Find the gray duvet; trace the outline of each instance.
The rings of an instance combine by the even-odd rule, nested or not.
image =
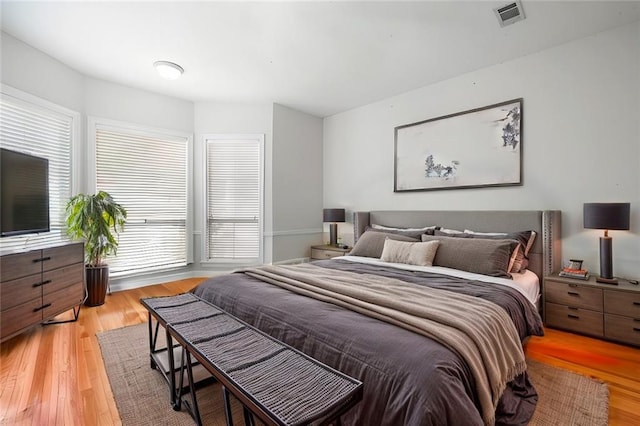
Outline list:
[[[326,364],[362,381],[364,385],[364,399],[341,418],[344,425],[482,425],[473,377],[468,367],[457,354],[431,339],[395,326],[331,304],[295,294],[287,290],[262,282],[241,272],[209,279],[195,289],[195,293],[245,321]],[[342,260],[315,262],[320,266],[360,273],[373,273],[403,280],[426,286],[454,291],[491,301],[503,307],[513,320],[521,339],[529,335],[542,335],[542,325],[538,314],[530,303],[517,291],[500,285],[468,280],[436,274],[411,272],[380,266],[360,264]],[[532,416],[537,400],[535,390],[524,373],[511,382],[500,399],[496,413],[496,424],[526,424]]]

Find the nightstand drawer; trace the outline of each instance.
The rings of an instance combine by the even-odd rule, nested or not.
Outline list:
[[[640,347],[640,320],[632,318],[609,314],[605,314],[605,336],[608,338],[635,345]]]
[[[584,309],[572,308],[547,302],[545,306],[546,308],[546,321],[548,326],[560,328],[600,337],[603,337],[603,314],[599,312]]]
[[[640,319],[640,293],[636,292],[631,292],[608,290],[604,290],[604,311],[607,313],[611,313]]]
[[[326,250],[312,248],[311,251],[311,258],[314,259],[330,259],[336,257],[343,256],[344,254],[345,253],[340,251]]]
[[[569,284],[547,280],[545,283],[545,293],[546,301],[575,308],[582,308],[602,312],[603,308],[603,296],[602,289],[596,288],[592,288],[576,284]]]

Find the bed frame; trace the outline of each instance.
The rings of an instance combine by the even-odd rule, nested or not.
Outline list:
[[[529,255],[529,269],[538,275],[542,285],[543,277],[559,270],[561,266],[562,253],[561,248],[561,212],[556,210],[536,211],[524,211],[484,210],[482,211],[382,211],[354,212],[354,243],[364,232],[367,226],[374,224],[393,227],[412,227],[417,228],[435,225],[440,227],[460,230],[469,229],[480,232],[515,232],[527,230],[533,230],[538,234]]]

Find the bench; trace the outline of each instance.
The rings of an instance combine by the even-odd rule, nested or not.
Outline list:
[[[192,358],[222,384],[227,424],[232,425],[229,394],[233,394],[242,404],[245,415],[245,424],[253,424],[253,414],[267,425],[294,425],[339,423],[340,416],[362,399],[362,383],[317,361],[297,350],[279,341],[213,305],[191,294],[163,298],[143,299],[143,304],[154,310],[154,315],[160,316],[166,330],[168,346],[175,340],[182,348],[180,375],[181,383],[186,369],[191,403],[190,412],[199,426],[201,421],[195,394],[195,383]],[[183,387],[179,387],[175,402],[179,408]],[[172,321],[163,316],[166,312],[172,312]],[[185,304],[180,314],[176,313],[181,303]]]
[[[170,401],[174,409],[178,411],[180,407],[180,401],[178,397],[190,385],[182,378],[178,383],[178,369],[182,364],[182,351],[180,345],[174,346],[166,328],[168,323],[180,322],[204,317],[210,314],[211,306],[189,292],[178,296],[147,298],[140,299],[141,304],[148,310],[148,322],[150,361],[151,368],[159,370],[169,386],[170,392]],[[195,363],[194,383],[204,383],[214,380],[208,371]],[[164,329],[166,343],[164,347],[159,347],[158,335],[160,326]]]

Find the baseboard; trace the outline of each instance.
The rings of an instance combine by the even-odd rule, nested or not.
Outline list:
[[[110,285],[111,292],[115,292],[137,288],[185,279],[201,277],[212,277],[229,273],[229,271],[198,270],[200,271],[187,271],[163,274],[163,275],[144,276],[118,279],[113,279]]]

